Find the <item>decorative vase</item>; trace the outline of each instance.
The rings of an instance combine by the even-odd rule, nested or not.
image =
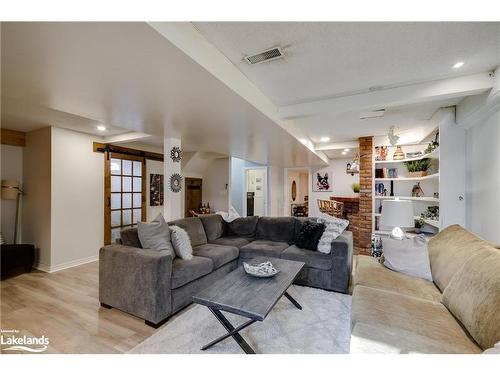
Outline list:
[[[393,155],[393,160],[403,160],[405,157],[404,153],[401,148],[401,146],[397,146],[397,148]]]

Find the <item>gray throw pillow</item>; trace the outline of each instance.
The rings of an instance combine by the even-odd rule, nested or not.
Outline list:
[[[171,241],[175,252],[177,256],[184,260],[189,260],[193,258],[193,250],[189,236],[185,230],[177,226],[170,226],[171,234]]]
[[[392,270],[411,276],[428,280],[433,282],[430,266],[429,258],[425,236],[421,235],[412,238],[400,240],[389,238],[383,238],[383,246],[384,266]]]
[[[171,255],[175,257],[175,253],[171,243],[170,229],[168,225],[160,213],[151,223],[139,222],[137,224],[137,232],[142,248],[160,251],[165,250]]]

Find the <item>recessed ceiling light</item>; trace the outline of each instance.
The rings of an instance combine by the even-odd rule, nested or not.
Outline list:
[[[464,62],[460,62],[462,61],[455,63],[453,66],[454,69],[457,69],[463,66],[464,64]]]
[[[100,126],[97,126],[97,130],[101,131],[105,131],[106,129],[106,127],[102,125],[98,125]]]
[[[347,148],[346,148],[342,151],[347,152],[351,149]]]
[[[322,142],[326,142],[330,141],[331,138],[326,136],[322,137],[321,137],[320,141]]]
[[[345,155],[348,153],[346,151],[341,151],[343,152],[340,154]]]

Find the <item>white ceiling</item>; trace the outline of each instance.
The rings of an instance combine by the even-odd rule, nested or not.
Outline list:
[[[27,129],[45,124],[66,127],[68,122],[77,124],[82,131],[93,132],[97,123],[102,123],[118,132],[127,131],[143,132],[157,137],[170,136],[181,137],[184,151],[201,151],[222,153],[264,164],[288,166],[320,165],[325,162],[294,137],[208,72],[146,23],[29,23],[3,23],[1,32],[2,108],[2,127]],[[281,141],[278,148],[275,142],[276,138]]]
[[[194,27],[255,85],[278,106],[283,118],[294,119],[297,126],[318,146],[322,137],[330,137],[329,143],[354,140],[361,136],[386,134],[390,126],[395,126],[398,133],[416,129],[415,134],[426,133],[432,125],[428,121],[439,108],[458,104],[464,96],[482,93],[488,88],[480,85],[459,91],[467,84],[468,75],[487,72],[500,65],[500,23],[333,23],[254,22],[246,23],[224,22],[194,23]],[[285,52],[283,59],[251,66],[242,57],[258,52],[273,46],[282,46]],[[360,114],[378,108],[386,108],[385,117],[360,121]],[[389,106],[381,100],[364,100],[356,96],[382,96],[398,89],[402,90],[400,95],[393,92]],[[437,91],[447,86],[460,88],[442,91],[442,95],[431,95],[430,91]],[[461,69],[453,69],[452,65],[459,61],[466,62]],[[454,77],[463,77],[463,82],[453,83]],[[348,107],[334,101],[349,102]],[[313,109],[300,112],[308,106]],[[478,78],[470,76],[473,83]]]
[[[500,23],[448,22],[427,23],[351,22],[203,22],[194,24],[201,34],[230,60],[236,66],[278,106],[300,103],[367,89],[371,87],[432,80],[439,78],[488,71],[500,65]],[[243,61],[244,55],[256,53],[273,46],[283,46],[286,58],[252,66]],[[460,70],[453,70],[452,65],[458,61],[464,61],[465,65]]]
[[[2,126],[26,130],[47,125],[61,126],[97,135],[96,125],[103,123],[108,127],[107,136],[118,137],[130,132],[146,133],[155,137],[148,139],[137,137],[141,143],[159,147],[164,136],[181,136],[185,151],[205,151],[231,155],[259,163],[289,166],[322,164],[322,160],[299,142],[309,139],[317,145],[321,137],[328,136],[333,143],[354,140],[360,136],[386,134],[390,126],[396,126],[397,133],[419,128],[421,134],[430,126],[427,121],[439,107],[457,104],[464,96],[482,93],[490,87],[487,74],[477,77],[469,74],[487,72],[500,64],[500,23],[210,23],[180,24],[162,23],[168,29],[175,29],[173,34],[160,32],[161,24],[151,25],[141,23],[2,23]],[[244,56],[275,45],[282,45],[286,54],[285,59],[253,66],[241,61]],[[359,113],[379,107],[384,96],[387,104],[384,118],[360,120]],[[463,68],[454,71],[450,66],[460,59],[466,63]],[[201,39],[186,38],[186,25]],[[372,86],[384,86],[383,90],[370,92]],[[202,51],[197,59],[189,51]],[[328,156],[336,158],[338,151],[331,151]],[[211,47],[222,61],[209,51]]]

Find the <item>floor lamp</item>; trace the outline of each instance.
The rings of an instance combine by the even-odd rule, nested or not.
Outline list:
[[[2,180],[1,185],[1,198],[7,200],[16,200],[16,208],[15,221],[14,236],[13,241],[15,245],[17,242],[17,235],[19,216],[19,210],[20,196],[24,193],[20,188],[20,183],[15,180]]]

